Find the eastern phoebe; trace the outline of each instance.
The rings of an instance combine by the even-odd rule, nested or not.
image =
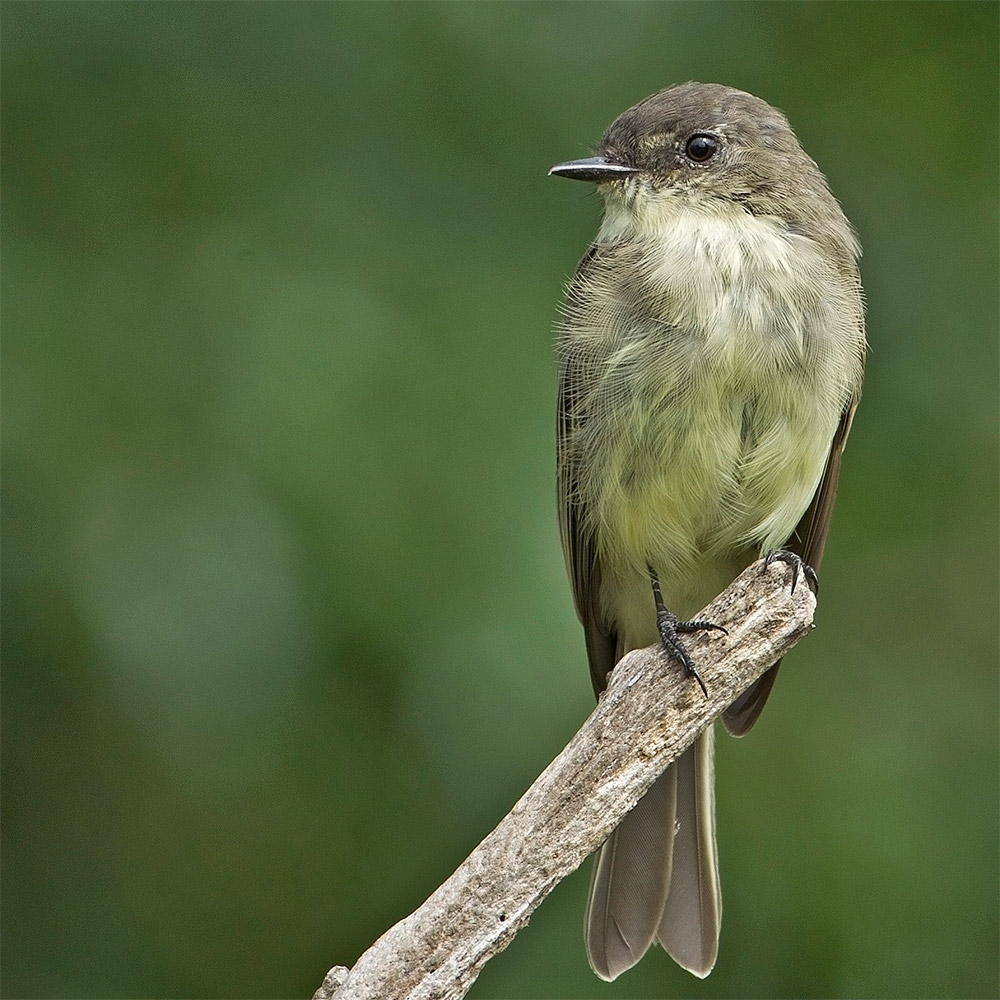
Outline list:
[[[719,85],[687,83],[658,92],[623,113],[606,131],[593,157],[556,165],[550,173],[595,183],[605,202],[604,221],[568,287],[558,342],[559,381],[557,463],[561,538],[597,694],[622,654],[659,641],[700,682],[681,636],[713,625],[688,621],[761,553],[775,551],[798,568],[818,567],[830,521],[843,449],[860,393],[866,344],[857,239],[816,164],[804,153],[783,114],[747,93]],[[585,919],[587,956],[596,975],[609,981],[636,963],[656,939],[682,967],[703,978],[716,962],[721,906],[715,837],[712,729],[707,729],[631,811],[597,854]],[[777,663],[725,712],[724,725],[733,736],[747,733],[764,706],[778,670]]]

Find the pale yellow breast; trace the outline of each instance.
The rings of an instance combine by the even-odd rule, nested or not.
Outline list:
[[[571,445],[581,470],[580,495],[604,570],[602,597],[607,612],[634,644],[656,639],[646,565],[657,569],[668,605],[681,616],[697,613],[760,550],[784,545],[815,493],[842,409],[859,377],[856,337],[847,331],[860,306],[816,290],[828,282],[824,263],[811,245],[798,243],[773,220],[759,220],[742,213],[663,213],[655,232],[636,237],[610,210],[599,238],[614,243],[628,237],[619,265],[594,275],[563,350],[574,355],[584,420]]]

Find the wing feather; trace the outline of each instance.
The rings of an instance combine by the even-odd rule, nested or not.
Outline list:
[[[809,565],[818,572],[829,530],[839,478],[842,456],[860,394],[856,393],[845,408],[833,439],[822,478],[813,499],[798,524],[786,547],[800,556]],[[743,736],[751,729],[764,707],[780,666],[780,659],[727,709],[721,718],[729,735]]]
[[[604,689],[607,677],[616,662],[617,631],[605,621],[600,606],[601,569],[592,532],[589,528],[578,485],[579,468],[572,446],[575,433],[584,419],[578,402],[580,379],[571,357],[565,353],[560,361],[557,412],[557,498],[561,541],[577,613],[583,627],[595,695]],[[579,264],[574,284],[580,282],[582,273],[591,265],[597,248],[592,248]]]

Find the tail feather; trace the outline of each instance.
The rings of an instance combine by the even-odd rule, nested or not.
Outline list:
[[[722,908],[715,831],[714,786],[714,747],[713,730],[709,727],[677,762],[676,834],[673,840],[672,874],[668,894],[656,936],[658,941],[677,963],[696,976],[703,978],[711,972],[716,960]]]
[[[594,972],[605,981],[613,980],[640,960],[656,936],[670,883],[677,782],[676,766],[672,766],[660,777],[626,817],[601,848],[595,860],[585,916],[585,938],[589,962]]]

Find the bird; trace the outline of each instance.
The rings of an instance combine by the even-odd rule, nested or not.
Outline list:
[[[567,287],[558,331],[557,486],[560,535],[577,615],[582,623],[593,688],[599,698],[617,661],[628,651],[660,642],[693,680],[702,683],[683,636],[717,626],[694,617],[743,569],[762,555],[784,560],[814,582],[827,538],[844,448],[861,393],[866,347],[859,241],[815,162],[803,151],[785,116],[760,98],[725,85],[688,82],[659,91],[625,111],[606,129],[592,156],[555,165],[550,174],[593,184],[604,200],[603,220]],[[598,850],[589,889],[584,932],[588,960],[596,975],[610,981],[636,964],[655,940],[685,970],[705,978],[716,963],[722,910],[715,828],[713,730],[710,726],[656,782]],[[780,666],[776,663],[724,712],[723,725],[735,737],[748,733],[764,707]]]

